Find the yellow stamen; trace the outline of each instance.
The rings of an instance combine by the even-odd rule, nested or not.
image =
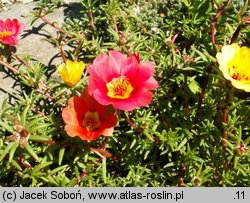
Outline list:
[[[6,37],[11,36],[11,32],[7,31],[4,31],[0,32],[0,39],[2,39]]]
[[[101,121],[100,121],[98,112],[92,112],[88,111],[87,113],[86,111],[83,121],[83,125],[88,131],[98,129],[96,128],[100,127],[101,123]]]
[[[246,47],[241,47],[236,53],[232,60],[228,62],[229,73],[231,77],[235,80],[240,81],[249,81],[250,79],[250,66],[249,62],[250,54],[250,49]]]
[[[129,79],[124,76],[122,76],[118,78],[115,78],[110,82],[106,84],[106,86],[108,90],[107,94],[110,98],[123,99],[129,98],[129,97],[133,90],[134,89],[129,81]]]

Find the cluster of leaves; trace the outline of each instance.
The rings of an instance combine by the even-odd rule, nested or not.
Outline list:
[[[56,39],[52,37],[47,39],[53,45],[59,48],[72,47],[66,54],[68,58],[76,58],[90,64],[96,56],[113,49],[127,53],[138,52],[143,61],[150,60],[156,65],[155,77],[159,83],[159,88],[154,93],[154,98],[149,107],[135,110],[131,112],[119,112],[119,122],[112,137],[99,139],[90,143],[69,136],[65,133],[61,112],[70,97],[82,91],[87,83],[88,76],[85,74],[80,83],[75,87],[70,89],[60,81],[52,79],[49,73],[50,67],[23,59],[24,63],[12,63],[21,73],[13,77],[21,84],[22,89],[14,98],[13,103],[4,102],[0,111],[0,185],[5,186],[172,186],[249,186],[250,180],[249,131],[249,94],[232,88],[223,77],[216,62],[215,55],[220,46],[233,40],[241,44],[249,45],[249,37],[250,31],[247,25],[248,0],[244,4],[237,1],[230,2],[223,10],[223,14],[218,19],[214,18],[227,1],[151,0],[126,1],[114,0],[106,1],[88,0],[81,3],[81,14],[78,18],[68,16]],[[37,12],[33,13],[34,19],[43,18],[60,4],[56,1],[40,0]],[[216,44],[211,41],[213,24],[216,24]],[[12,134],[23,138],[15,141],[8,139]],[[54,5],[48,8],[46,2]]]

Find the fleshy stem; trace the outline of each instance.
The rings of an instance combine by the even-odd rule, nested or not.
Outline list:
[[[60,32],[66,34],[66,31],[65,31],[61,28],[50,21],[44,16],[46,15],[40,14],[37,10],[36,13],[42,21],[43,21],[47,24],[54,28]],[[68,39],[69,38],[70,38],[74,37],[70,34],[67,34]]]
[[[208,82],[209,74],[211,73],[212,69],[212,67],[213,63],[210,63],[208,67],[207,72],[208,73],[204,81],[203,85],[202,90],[199,97],[197,111],[195,121],[195,123],[198,123],[201,111],[201,107],[202,103],[204,97]],[[226,6],[232,2],[232,0],[228,0],[227,2],[221,4],[221,6],[217,9],[217,13],[214,17],[212,24],[212,44],[215,45],[215,34],[216,24],[219,17],[224,13]]]
[[[112,16],[112,20],[114,24],[114,29],[117,34],[119,33],[119,31],[116,20],[115,16]]]
[[[8,49],[10,54],[17,60],[23,64],[28,67],[29,65],[29,64],[20,58],[12,51],[10,46],[7,46]]]
[[[90,171],[97,166],[98,163],[102,162],[103,158],[101,157],[95,162],[94,163],[90,169],[88,170],[86,170],[83,172],[82,173],[77,179],[75,182],[74,186],[78,185],[84,177],[84,176],[88,174],[89,172]]]
[[[117,112],[122,114],[121,115],[124,119],[125,117],[125,120],[138,134],[142,132],[143,130],[143,128],[139,127],[126,115],[124,111],[119,111]]]
[[[62,45],[61,43],[59,50],[60,48],[60,53],[62,57],[65,64],[66,64],[67,59],[63,51]]]
[[[205,93],[207,87],[209,76],[212,70],[212,67],[213,63],[210,63],[207,68],[207,75],[204,81],[201,92],[199,96],[198,104],[196,113],[195,122],[196,123],[198,123],[200,119],[201,109],[202,104]]]
[[[54,99],[49,93],[46,93],[47,87],[42,84],[43,85],[43,89],[41,89],[38,87],[39,86],[35,84],[33,87],[36,91],[40,93],[44,96],[51,100]],[[19,75],[20,73],[20,71],[19,70],[15,68],[7,62],[2,60],[0,60],[0,64],[4,66],[14,73],[14,74]],[[24,78],[29,81],[30,79],[27,75],[23,75]],[[63,106],[66,106],[62,103],[59,103]]]
[[[212,43],[214,46],[215,42],[215,33],[217,21],[220,16],[223,15],[224,12],[226,7],[228,7],[226,6],[232,2],[232,0],[228,0],[227,2],[221,4],[221,6],[217,9],[217,13],[214,17],[212,24]]]
[[[4,66],[14,73],[15,74],[20,74],[19,70],[10,65],[7,61],[0,60],[0,64]]]
[[[97,161],[95,161],[91,168],[88,170],[83,171],[81,175],[79,176],[75,182],[74,186],[78,185],[84,177],[84,176],[88,174],[89,172],[90,171],[97,166],[98,163],[102,162],[103,158],[104,157],[100,157]],[[105,137],[102,142],[102,149],[104,152],[106,148],[107,138],[107,137]]]
[[[235,155],[234,155],[229,162],[226,167],[226,172],[230,170],[233,164],[235,157]]]
[[[60,27],[55,25],[55,23],[53,23],[46,18],[44,14],[40,14],[39,11],[36,11],[36,13],[42,21],[43,21],[48,25],[52,27],[61,33],[65,34],[67,36],[65,37],[70,39],[74,37],[72,34],[69,34],[64,30]],[[84,38],[86,37],[82,34],[78,35],[81,37],[79,38]],[[79,42],[79,40],[74,40],[75,42]]]
[[[187,118],[188,118],[190,111],[189,102],[188,95],[187,93],[184,99],[185,103],[185,113]],[[188,86],[187,81],[188,73],[186,70],[184,73],[184,85],[187,87]]]
[[[83,41],[80,41],[75,51],[74,55],[74,59],[77,63],[78,59],[78,55],[80,51],[80,49],[81,49],[83,45]]]
[[[227,132],[228,116],[228,109],[227,107],[230,100],[230,94],[227,90],[225,101],[225,102],[223,110],[223,122],[225,126],[223,130],[223,139],[228,139],[227,138],[227,134],[226,130]],[[226,153],[226,142],[223,140],[222,139],[222,144],[224,152]],[[227,87],[231,88],[230,87],[228,83],[227,86]],[[233,91],[230,89],[229,89],[229,91]]]
[[[41,87],[38,86],[40,85],[34,84],[33,88],[38,92],[44,96],[48,99],[50,100],[54,100],[54,97],[46,90],[48,90],[48,86],[44,83],[46,82],[41,81]],[[61,102],[60,102],[59,104],[63,107],[67,106],[63,103]]]
[[[87,149],[89,149],[89,150],[98,152],[108,158],[113,158],[113,154],[110,153],[105,150],[91,147]]]
[[[87,150],[91,151],[95,151],[101,154],[107,158],[117,159],[116,156],[115,156],[111,153],[110,153],[103,149],[104,148],[106,147],[102,147],[102,149],[100,149],[92,147],[83,146],[84,149]],[[63,144],[58,141],[50,140],[32,140],[32,142],[45,143],[43,144],[54,145],[61,145],[71,147],[76,147],[76,145],[70,142],[64,143]]]
[[[178,187],[183,187],[184,180],[186,175],[186,163],[184,162],[182,162],[180,166],[180,170],[179,168],[180,174],[179,172],[180,179],[178,183]]]
[[[124,114],[126,113],[123,113],[124,116],[126,121],[130,126],[136,130],[138,129],[138,126],[134,123],[133,123],[129,117]]]
[[[234,43],[238,37],[240,33],[241,29],[245,27],[245,25],[240,24],[237,28],[233,34],[232,38],[230,40],[230,44]]]
[[[214,177],[218,180],[220,177],[220,175],[217,164],[216,165],[216,160],[213,154],[213,152],[210,148],[209,151],[209,153],[214,167],[215,169],[214,173]],[[213,143],[212,143],[213,145],[215,144]]]
[[[20,73],[20,71],[19,70],[15,68],[6,61],[0,60],[0,64],[4,66],[14,73],[14,74],[19,75]],[[27,80],[29,80],[29,77],[27,75],[23,75],[23,77]]]
[[[94,36],[95,37],[96,37],[95,28],[94,22],[93,15],[91,8],[89,7],[88,13],[89,17],[91,30]]]
[[[18,161],[18,162],[22,164],[21,165],[25,167],[25,168],[32,169],[34,168],[30,165],[23,162],[23,157],[21,153]]]

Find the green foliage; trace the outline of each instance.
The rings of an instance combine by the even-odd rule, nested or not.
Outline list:
[[[12,62],[14,66],[19,68],[20,74],[14,77],[23,87],[19,93],[15,95],[13,103],[8,103],[6,98],[0,110],[0,186],[170,186],[250,186],[249,124],[250,114],[248,105],[250,101],[249,93],[230,87],[219,70],[215,58],[217,47],[228,43],[234,36],[239,44],[249,45],[250,29],[244,25],[240,35],[235,36],[235,28],[245,23],[242,17],[247,16],[248,1],[245,5],[234,1],[228,6],[216,23],[216,45],[211,40],[213,20],[222,1],[192,0],[158,0],[148,1],[144,0],[130,1],[115,0],[107,1],[88,0],[82,1],[81,18],[67,17],[57,39],[46,38],[54,46],[72,46],[74,51],[67,53],[68,58],[82,60],[86,63],[91,63],[95,57],[112,49],[128,53],[139,52],[142,61],[151,61],[156,65],[155,76],[160,86],[154,93],[154,98],[149,106],[129,112],[118,112],[119,122],[113,135],[107,139],[101,137],[95,141],[88,143],[77,137],[71,138],[65,132],[61,112],[70,97],[80,93],[87,84],[88,77],[86,73],[76,87],[69,88],[59,80],[47,74],[50,67],[24,59],[28,65]],[[40,0],[38,4],[39,12],[33,12],[33,22],[40,18],[40,13],[47,14],[60,5],[57,1]],[[7,138],[12,135],[21,136],[27,130],[26,144],[23,148],[20,140],[13,141]],[[102,148],[102,143],[106,143],[106,150],[112,157],[107,156],[96,149]],[[22,130],[16,131],[16,125],[20,125]],[[226,112],[227,118],[226,123],[224,117]]]

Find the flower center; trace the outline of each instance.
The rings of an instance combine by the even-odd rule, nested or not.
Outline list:
[[[89,112],[86,112],[82,123],[85,128],[89,131],[97,129],[99,126],[100,128],[101,122],[102,121],[100,121],[98,112],[94,111],[96,112],[92,112],[88,111]]]
[[[134,89],[129,81],[128,77],[122,76],[118,78],[115,78],[110,82],[106,84],[106,86],[108,90],[107,95],[112,98],[121,99],[125,99],[129,97],[133,90]]]
[[[249,81],[250,79],[250,66],[249,62],[250,56],[250,49],[246,47],[241,47],[236,53],[232,60],[228,62],[229,73],[232,78],[238,81]]]
[[[234,71],[231,70],[232,74],[231,72],[231,77],[236,80],[240,81],[245,80],[249,80],[249,76],[247,74],[240,72],[239,72],[236,70],[234,70],[238,68],[234,66],[232,68]]]
[[[6,37],[11,36],[11,32],[7,31],[4,31],[0,32],[0,39],[2,39]]]

